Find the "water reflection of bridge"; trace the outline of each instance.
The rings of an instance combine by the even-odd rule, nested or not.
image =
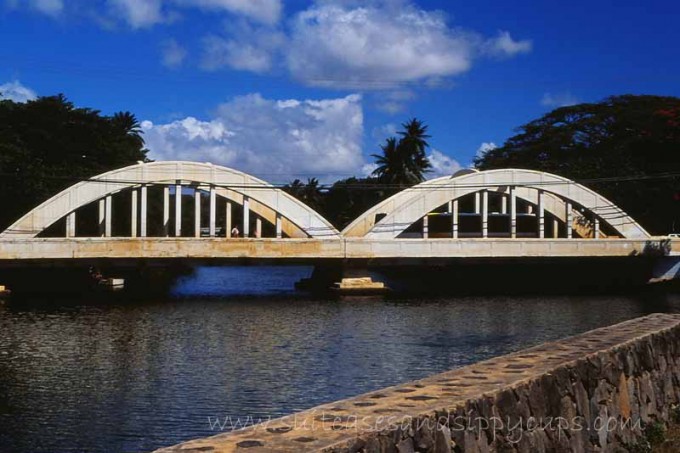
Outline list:
[[[154,162],[126,167],[77,183],[36,207],[0,234],[0,265],[34,262],[64,262],[72,260],[129,260],[245,261],[272,260],[317,263],[324,260],[361,260],[386,264],[414,263],[469,258],[585,257],[671,256],[677,246],[667,239],[651,237],[638,223],[606,198],[575,182],[550,174],[525,170],[462,171],[452,176],[431,180],[398,193],[368,210],[341,232],[311,208],[280,189],[247,174],[216,165],[187,162]],[[232,230],[241,236],[232,237]]]

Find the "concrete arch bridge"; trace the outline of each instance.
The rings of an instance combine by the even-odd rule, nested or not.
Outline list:
[[[573,181],[547,173],[517,169],[483,171],[465,170],[451,176],[430,180],[399,193],[374,206],[340,232],[316,211],[277,187],[239,171],[206,163],[184,162],[141,163],[106,173],[73,185],[33,209],[0,234],[0,268],[25,264],[59,264],[91,262],[160,264],[179,260],[192,263],[225,262],[303,262],[319,266],[329,263],[360,263],[358,266],[443,264],[458,260],[546,259],[607,257],[612,258],[667,257],[675,254],[679,246],[666,238],[653,238],[632,218],[606,198]]]

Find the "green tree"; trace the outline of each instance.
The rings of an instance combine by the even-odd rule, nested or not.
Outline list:
[[[373,173],[381,182],[406,187],[425,181],[425,174],[430,170],[431,165],[426,155],[426,150],[429,145],[426,140],[431,137],[427,134],[427,126],[422,122],[414,118],[406,123],[402,124],[403,130],[397,133],[402,137],[398,140],[393,137],[387,139],[385,144],[381,146],[382,154],[372,154],[376,161],[377,167]]]
[[[320,189],[318,178],[309,178],[305,184],[301,180],[296,179],[282,188],[287,192],[304,203],[316,210],[321,208],[323,196]]]
[[[0,213],[0,232],[29,210],[77,181],[111,170],[147,160],[142,132],[134,115],[128,112],[105,116],[93,109],[76,107],[62,95],[43,97],[24,103],[18,103],[8,100],[0,100],[0,205],[4,206]]]
[[[329,189],[324,197],[321,213],[334,225],[339,229],[342,229],[371,207],[383,200],[393,193],[393,190],[386,190],[377,178],[359,178],[353,177],[335,182]]]
[[[678,177],[680,170],[680,98],[670,97],[622,95],[608,98],[601,102],[559,108],[519,128],[518,134],[512,137],[501,147],[490,151],[475,160],[475,166],[482,170],[497,168],[526,168],[549,172],[581,181],[604,195],[630,214],[652,233],[661,234],[680,230],[680,209]],[[603,178],[614,178],[609,181],[595,181]]]

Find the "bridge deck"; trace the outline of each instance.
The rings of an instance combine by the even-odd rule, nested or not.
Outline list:
[[[680,255],[680,241],[672,241],[666,238],[650,239],[428,239],[379,240],[360,238],[321,239],[288,239],[284,240],[244,238],[239,239],[207,238],[43,238],[39,239],[14,239],[0,240],[0,264],[29,260],[99,259],[255,259],[283,260],[346,259],[432,259],[457,258],[584,257],[618,257]]]

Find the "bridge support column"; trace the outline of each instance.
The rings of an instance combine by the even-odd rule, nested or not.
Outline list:
[[[137,226],[138,208],[137,203],[138,205],[138,193],[136,189],[133,189],[131,193],[131,237],[137,237]]]
[[[275,224],[276,230],[276,238],[278,239],[282,238],[282,219],[281,215],[277,213],[276,216],[276,226]]]
[[[600,238],[600,224],[599,219],[598,217],[594,217],[593,222],[593,238],[596,239]]]
[[[474,213],[476,214],[480,214],[480,193],[478,192],[477,191],[474,195]]]
[[[452,234],[452,238],[454,239],[458,238],[458,200],[453,200],[449,202],[448,209],[451,215],[452,223],[452,228],[451,232]]]
[[[501,214],[507,215],[508,213],[508,197],[504,194],[502,194],[501,197]]]
[[[71,238],[75,237],[76,233],[76,212],[74,211],[70,213],[69,213],[66,219],[66,236],[67,238]]]
[[[175,237],[181,237],[182,233],[182,186],[178,183],[175,187]]]
[[[169,186],[164,186],[163,189],[163,235],[168,238],[170,227],[169,222],[170,217],[169,213],[170,201],[170,190]]]
[[[196,187],[194,194],[194,236],[198,238],[201,236],[201,194],[200,190]]]
[[[483,190],[482,193],[482,237],[487,239],[488,235],[488,190]]]
[[[243,198],[243,229],[242,236],[246,238],[249,237],[250,230],[249,205],[249,199],[246,195]]]
[[[423,239],[428,239],[429,235],[429,223],[428,214],[426,214],[423,218],[422,231],[422,235]]]
[[[260,217],[256,217],[255,224],[256,224],[255,235],[256,238],[261,238],[262,236],[262,221]]]
[[[147,186],[143,185],[140,190],[141,199],[140,208],[140,237],[147,237],[147,217],[148,197],[148,193]]]
[[[515,187],[510,187],[509,191],[510,203],[510,235],[513,239],[517,237],[517,206],[516,191]]]
[[[566,226],[566,238],[571,239],[573,236],[573,222],[572,203],[568,201],[567,200],[565,204],[566,212],[565,220]]]
[[[112,196],[108,195],[105,199],[105,237],[112,237]]]
[[[210,206],[209,221],[209,233],[210,237],[216,237],[216,190],[214,186],[210,186],[210,198],[209,202]]]
[[[226,203],[225,225],[226,229],[226,238],[231,238],[232,236],[231,232],[232,230],[232,204],[229,200]]]
[[[104,199],[100,199],[98,203],[98,229],[99,235],[100,237],[104,237],[105,233],[105,203],[106,203]]]
[[[544,198],[544,194],[543,190],[538,190],[538,204],[537,208],[538,220],[538,238],[545,238],[545,219]]]

